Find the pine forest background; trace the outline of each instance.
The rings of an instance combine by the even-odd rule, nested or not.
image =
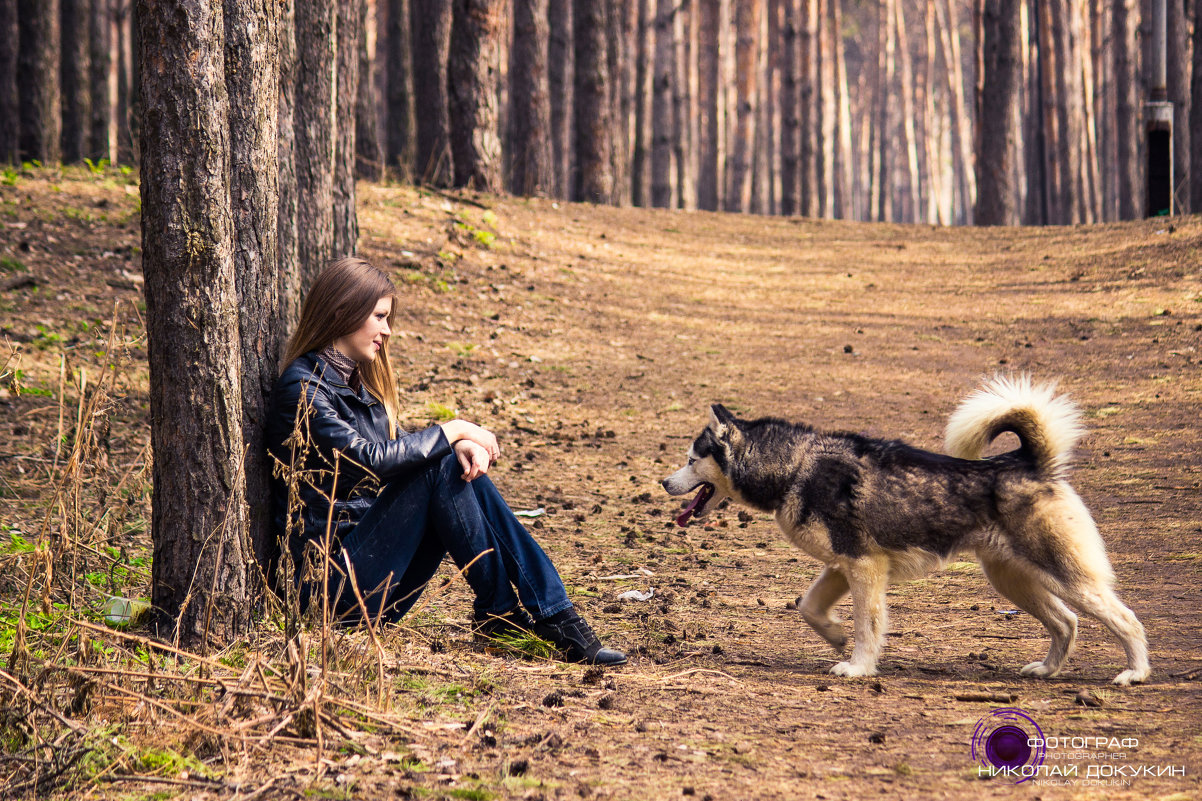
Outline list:
[[[1174,201],[1177,212],[1202,208],[1202,181],[1189,166],[1201,157],[1201,79],[1195,0],[1167,0],[1167,80],[1162,93],[1149,82],[1150,3],[1137,0],[881,0],[369,0],[283,1],[279,31],[249,31],[250,39],[272,33],[264,57],[280,62],[280,99],[296,132],[281,141],[303,147],[326,102],[340,106],[317,145],[357,153],[357,175],[616,204],[897,222],[1068,224],[1145,217],[1146,100],[1174,103]],[[139,94],[136,5],[124,0],[0,0],[0,161],[135,163],[138,159]],[[999,100],[984,83],[992,72],[1010,77]],[[990,48],[991,34],[1008,43],[999,52]]]

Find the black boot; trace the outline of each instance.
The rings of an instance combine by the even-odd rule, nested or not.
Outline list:
[[[485,639],[496,639],[503,636],[516,637],[529,635],[535,628],[535,622],[522,607],[517,606],[507,612],[498,614],[480,613],[475,613],[473,629],[475,636]]]
[[[550,642],[563,653],[565,660],[607,666],[626,664],[627,656],[620,651],[604,647],[590,627],[578,614],[574,609],[569,609],[534,624],[534,633]]]

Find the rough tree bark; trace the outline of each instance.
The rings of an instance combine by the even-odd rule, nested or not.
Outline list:
[[[18,41],[17,0],[0,0],[0,163],[14,163],[18,161],[20,127],[18,83]]]
[[[294,158],[297,186],[297,243],[302,295],[334,256],[334,193],[336,49],[337,10],[335,0],[295,0],[295,35],[296,57],[294,106]]]
[[[651,67],[651,42],[653,27],[649,0],[638,0],[637,10],[633,112],[634,117],[631,162],[631,203],[636,206],[646,206],[650,197],[650,177],[648,153],[652,139],[650,106],[653,92],[653,77],[654,71]]]
[[[977,172],[978,195],[975,218],[978,225],[1012,225],[1018,222],[1017,198],[1011,176],[1015,154],[1014,127],[1019,71],[1019,31],[1021,0],[985,0],[982,15],[983,37],[983,68]]]
[[[58,0],[18,0],[19,47],[17,81],[19,97],[19,117],[20,123],[19,146],[22,159],[39,161],[45,164],[60,162],[61,156],[60,57],[60,10]]]
[[[721,47],[722,5],[721,0],[697,0],[699,19],[699,118],[698,141],[698,208],[716,211],[720,207],[721,186],[721,134],[724,123],[720,69],[723,56]]]
[[[79,163],[87,155],[91,117],[90,66],[91,49],[89,39],[89,28],[91,13],[91,0],[60,0],[61,22],[61,97],[62,119],[61,149],[64,163]]]
[[[410,0],[411,47],[416,125],[414,176],[416,180],[438,186],[449,186],[454,175],[450,145],[447,60],[452,20],[452,4],[446,0]]]
[[[782,215],[789,216],[797,214],[800,191],[799,150],[800,139],[799,106],[799,36],[800,24],[798,0],[778,0],[781,4],[782,19],[781,30],[781,96],[779,101],[781,120],[781,189],[780,210]]]
[[[177,639],[188,646],[230,641],[249,626],[249,547],[246,543],[241,406],[239,318],[230,208],[228,104],[224,70],[224,28],[221,5],[201,0],[140,0],[141,41],[149,44],[139,61],[145,72],[141,82],[146,112],[141,140],[142,235],[148,341],[153,460],[152,537],[154,545],[152,601],[155,609],[175,622]]]
[[[304,278],[299,259],[298,212],[296,153],[296,132],[294,110],[296,95],[296,74],[297,66],[295,16],[295,0],[281,0],[279,31],[279,79],[277,103],[277,118],[278,214],[277,265],[279,310],[283,331],[292,331],[298,319],[302,285]]]
[[[610,0],[573,0],[573,30],[575,61],[575,149],[578,175],[574,200],[607,204],[612,201],[613,181],[611,160],[609,84],[606,25],[606,6]]]
[[[448,57],[448,112],[455,185],[494,193],[501,188],[501,145],[498,130],[498,113],[497,98],[502,5],[500,0],[455,0]]]
[[[277,372],[280,343],[284,334],[277,274],[279,229],[278,140],[280,5],[278,0],[225,0],[225,36],[226,86],[229,107],[230,185],[230,210],[233,226],[233,265],[240,308],[242,437],[246,448],[245,475],[250,543],[265,572],[277,554],[269,500],[271,467],[265,450],[264,425],[270,394]]]
[[[1167,0],[1167,88],[1168,100],[1173,103],[1173,128],[1174,214],[1189,214],[1193,209],[1190,204],[1191,146],[1192,131],[1190,127],[1191,95],[1191,74],[1193,63],[1191,57],[1190,19],[1186,7],[1186,0]],[[1190,5],[1196,7],[1197,0],[1190,0]]]
[[[1199,11],[1199,0],[1194,0],[1194,26],[1191,86],[1190,128],[1192,135],[1190,140],[1191,160],[1191,169],[1189,180],[1190,209],[1196,212],[1202,211],[1202,15]]]
[[[333,198],[333,217],[334,225],[332,258],[355,255],[359,233],[356,210],[356,114],[360,81],[359,64],[359,44],[364,29],[359,0],[337,0],[336,42],[336,65]]]
[[[548,86],[548,0],[514,0],[514,28],[509,69],[511,85],[508,141],[511,155],[510,188],[516,194],[526,196],[548,195],[553,189],[551,133],[551,103]]]

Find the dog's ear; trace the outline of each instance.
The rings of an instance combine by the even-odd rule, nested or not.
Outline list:
[[[713,404],[710,409],[711,413],[711,425],[716,434],[720,435],[733,428],[736,420],[735,416],[721,404]]]

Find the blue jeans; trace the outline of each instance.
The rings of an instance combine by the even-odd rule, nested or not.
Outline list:
[[[506,613],[521,603],[537,621],[572,607],[557,571],[537,542],[517,519],[486,475],[465,483],[460,464],[453,453],[417,473],[391,481],[356,527],[342,538],[342,547],[354,571],[356,582],[371,616],[394,622],[410,610],[447,553],[461,570],[470,564],[464,575],[475,594],[474,612],[478,616]],[[359,617],[359,605],[349,585],[338,596],[334,610],[349,620]],[[331,575],[331,594],[337,592],[338,577]],[[341,553],[335,562],[345,570]]]

